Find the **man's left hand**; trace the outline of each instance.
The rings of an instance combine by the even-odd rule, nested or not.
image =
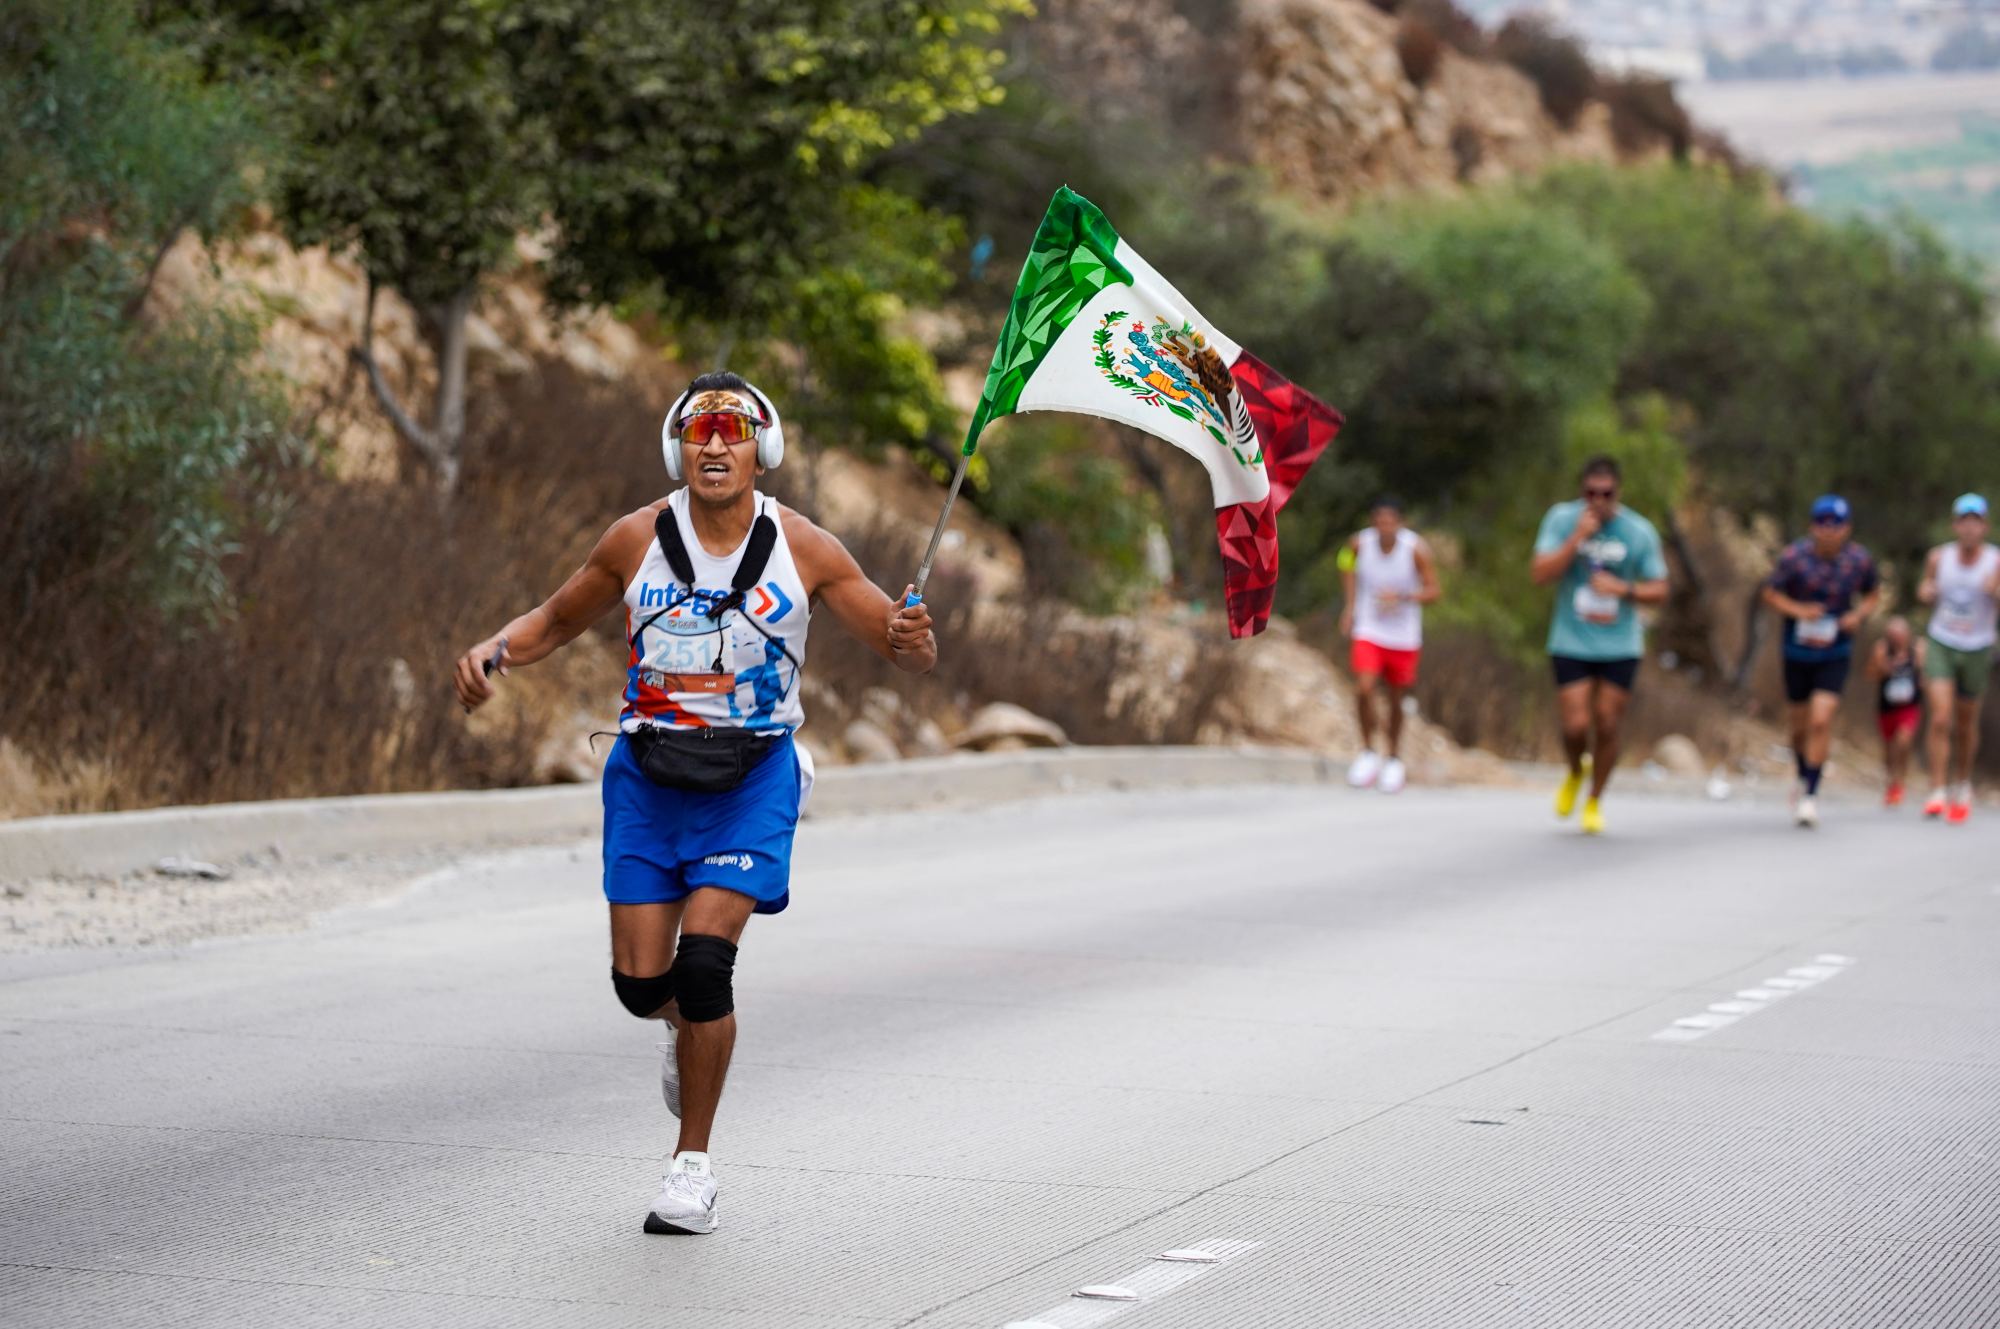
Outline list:
[[[926,605],[921,602],[914,604],[907,603],[914,590],[914,585],[908,587],[886,622],[890,650],[899,655],[917,652],[927,648],[934,623]]]

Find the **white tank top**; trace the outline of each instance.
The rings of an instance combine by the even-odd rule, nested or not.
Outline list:
[[[1996,619],[2000,619],[2000,607],[1987,589],[2000,565],[2000,547],[1983,543],[1972,565],[1963,563],[1956,542],[1942,546],[1938,552],[1938,597],[1929,625],[1929,637],[1955,650],[1976,651],[1992,647],[1996,641]]]
[[[1383,552],[1379,534],[1372,528],[1361,533],[1357,558],[1353,637],[1389,650],[1417,650],[1422,644],[1422,607],[1413,601],[1404,601],[1384,610],[1377,598],[1384,594],[1416,595],[1423,587],[1416,565],[1417,535],[1407,527],[1399,530],[1392,550]]]
[[[773,499],[757,495],[757,510],[777,523],[777,539],[759,583],[747,592],[744,606],[723,614],[720,627],[703,612],[727,595],[749,538],[725,556],[710,555],[697,539],[687,513],[687,492],[682,488],[669,498],[697,583],[693,589],[680,585],[655,538],[625,590],[628,675],[619,727],[628,732],[645,723],[678,728],[737,727],[761,732],[796,731],[804,721],[799,674],[805,657],[811,607]],[[719,648],[723,673],[734,675],[733,687],[715,676]],[[753,617],[763,633],[743,620]]]

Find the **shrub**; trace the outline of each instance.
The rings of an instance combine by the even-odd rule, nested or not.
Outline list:
[[[1489,53],[1490,41],[1484,27],[1452,0],[1406,0],[1399,10],[1407,19],[1423,23],[1448,46],[1462,55],[1474,58],[1483,58]]]
[[[1621,154],[1635,157],[1663,143],[1677,160],[1686,160],[1695,140],[1694,123],[1668,80],[1644,75],[1632,75],[1604,81],[1598,93],[1610,110],[1612,135]]]
[[[1473,125],[1461,123],[1454,127],[1450,139],[1450,148],[1454,159],[1456,179],[1461,183],[1468,183],[1484,160],[1485,150],[1485,139]]]
[[[1536,86],[1544,109],[1564,128],[1573,128],[1580,114],[1596,93],[1596,75],[1580,43],[1545,19],[1535,16],[1520,16],[1508,20],[1495,39],[1494,48],[1501,58],[1524,73]]]
[[[1411,83],[1420,88],[1428,85],[1442,63],[1444,44],[1437,32],[1421,19],[1410,15],[1405,15],[1398,27],[1395,39],[1396,51],[1404,73]]]

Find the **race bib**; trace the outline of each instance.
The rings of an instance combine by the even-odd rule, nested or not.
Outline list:
[[[1911,704],[1916,700],[1917,688],[1915,680],[1906,676],[1898,676],[1890,679],[1885,684],[1883,694],[1885,700],[1892,706],[1901,706]]]
[[[1799,645],[1812,648],[1821,648],[1835,644],[1840,634],[1839,618],[1830,614],[1824,614],[1820,618],[1795,620],[1795,639]]]
[[[738,645],[706,618],[678,617],[662,618],[648,625],[641,667],[643,682],[673,694],[726,694],[735,692],[738,680],[733,668],[742,666]]]
[[[1578,588],[1573,599],[1573,609],[1578,618],[1587,623],[1606,624],[1617,622],[1622,602],[1618,597],[1596,591],[1586,583]]]
[[[1970,613],[1962,614],[1946,611],[1937,615],[1937,622],[1942,631],[1948,635],[1964,638],[1972,637],[1977,629],[1977,619]]]

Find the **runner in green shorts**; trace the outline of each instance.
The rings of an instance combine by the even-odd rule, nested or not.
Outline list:
[[[1993,656],[1992,649],[1976,650],[1961,650],[1936,642],[1933,637],[1924,672],[1927,683],[1948,683],[1953,686],[1955,698],[1976,701],[1983,697],[1990,675]]]
[[[1953,505],[1954,541],[1930,551],[1917,598],[1934,609],[1928,629],[1929,647],[1924,669],[1930,717],[1927,745],[1933,788],[1923,815],[1960,825],[1969,819],[1972,799],[1971,776],[1978,739],[1978,712],[2000,630],[2000,548],[1986,541],[1989,505],[1981,495],[1962,494]]]

